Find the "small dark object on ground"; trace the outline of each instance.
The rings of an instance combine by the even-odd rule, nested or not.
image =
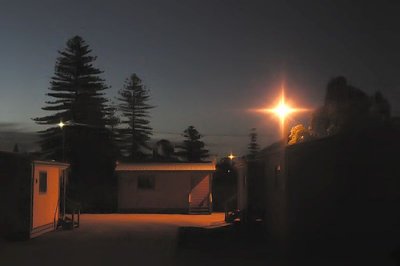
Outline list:
[[[239,219],[240,215],[240,210],[228,210],[230,211],[225,211],[225,222],[230,223],[232,223],[236,220],[234,219]]]

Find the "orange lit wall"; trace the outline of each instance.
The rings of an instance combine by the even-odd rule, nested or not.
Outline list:
[[[53,224],[58,218],[59,208],[58,210],[59,190],[60,168],[56,166],[48,165],[35,164],[33,182],[33,192],[32,215],[32,229],[46,225]],[[41,170],[47,172],[47,193],[39,193],[39,174]]]
[[[210,197],[209,198],[210,188],[210,174],[208,175],[204,175],[192,176],[191,181],[191,188],[190,207],[191,209],[200,208],[207,208],[209,207],[209,203]]]
[[[190,193],[193,204],[197,204],[206,207],[209,205],[210,181],[211,171],[118,171],[118,209],[123,212],[188,212],[190,207],[189,198]],[[138,176],[147,175],[154,176],[155,180],[155,185],[154,189],[142,189],[138,188]]]

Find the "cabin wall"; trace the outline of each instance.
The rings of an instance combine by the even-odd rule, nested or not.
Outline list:
[[[325,239],[344,234],[343,228],[345,228],[347,222],[344,208],[346,204],[345,194],[353,189],[349,187],[349,181],[352,178],[347,174],[345,163],[341,159],[341,153],[335,139],[328,139],[330,140],[312,142],[296,145],[289,147],[285,150],[287,157],[285,171],[286,169],[287,186],[286,190],[287,200],[287,214],[288,235],[292,244],[297,241],[304,242],[310,242]]]
[[[238,161],[235,166],[238,175],[237,182],[237,209],[241,210],[245,210],[247,207],[247,179],[247,164],[243,161]]]
[[[189,200],[189,205],[190,211],[198,209],[203,209],[203,210],[207,209],[211,211],[210,207],[211,199],[210,195],[211,187],[211,174],[209,173],[206,174],[193,172],[191,175],[191,180]]]
[[[56,224],[58,219],[59,211],[60,180],[61,170],[59,167],[50,165],[35,164],[34,170],[33,187],[33,194],[32,217],[32,230],[34,234],[37,231],[52,230]],[[46,192],[40,191],[40,177],[41,173],[46,173],[47,179]]]
[[[390,131],[367,132],[363,135],[338,136],[289,146],[278,151],[268,153],[265,157],[266,199],[267,212],[266,221],[268,231],[278,239],[284,241],[288,246],[296,248],[325,247],[332,245],[358,247],[365,245],[389,245],[395,243],[400,234],[398,227],[400,220],[400,214],[397,210],[400,203],[400,171],[397,154],[400,149],[400,144],[396,143],[396,135],[392,135]],[[283,164],[282,174],[277,176],[274,168],[279,163]]]
[[[208,199],[210,190],[210,173],[203,171],[118,171],[118,209],[122,212],[158,212],[187,213],[189,210],[189,195],[192,189],[196,192],[193,196],[193,201],[198,200],[203,196]],[[141,187],[140,182],[144,182],[145,187],[147,180],[151,180],[148,182],[155,184],[150,185],[146,188]],[[204,186],[199,187],[202,183]],[[138,180],[142,178],[142,181]]]
[[[28,158],[20,156],[15,156],[9,153],[0,153],[0,237],[23,239],[29,238],[30,223],[31,185],[31,164]]]
[[[263,165],[264,169],[264,187],[265,195],[264,193],[265,214],[265,224],[267,228],[267,232],[271,235],[272,239],[278,243],[275,243],[281,246],[286,246],[288,234],[289,236],[288,221],[287,198],[287,178],[285,169],[286,163],[285,149],[277,149],[261,160],[265,161]]]
[[[288,156],[288,194],[289,198],[288,211],[290,215],[289,223],[292,235],[297,238],[332,240],[352,237],[357,238],[361,235],[369,234],[369,238],[383,236],[385,231],[390,232],[398,231],[396,224],[400,222],[400,217],[397,210],[400,198],[400,171],[397,165],[397,153],[399,145],[384,139],[375,139],[372,143],[364,137],[351,139],[335,138],[324,141],[295,146],[287,148]],[[374,154],[370,154],[373,149]]]

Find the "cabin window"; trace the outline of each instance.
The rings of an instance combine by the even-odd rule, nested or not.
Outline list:
[[[47,172],[46,172],[43,171],[39,172],[39,193],[47,193]]]
[[[155,189],[155,176],[147,175],[142,175],[138,176],[138,189],[147,189],[151,190]]]

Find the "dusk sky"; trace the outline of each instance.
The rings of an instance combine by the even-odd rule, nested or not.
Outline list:
[[[322,104],[327,82],[333,77],[340,75],[346,76],[351,84],[369,93],[380,90],[391,103],[393,115],[400,115],[400,1],[216,1],[132,1],[63,1],[59,0],[39,1],[1,1],[0,16],[1,47],[0,52],[0,149],[11,149],[15,142],[21,141],[27,150],[30,146],[17,138],[44,128],[35,124],[31,119],[46,114],[41,109],[45,103],[50,79],[53,75],[58,50],[64,49],[66,41],[75,35],[83,36],[98,58],[95,66],[104,71],[103,77],[111,88],[107,93],[112,100],[130,74],[137,73],[151,93],[151,103],[157,107],[151,111],[151,122],[155,139],[182,140],[180,134],[188,125],[193,125],[205,136],[204,140],[212,154],[223,156],[229,153],[244,154],[249,140],[248,135],[250,128],[257,128],[261,147],[280,139],[278,123],[269,116],[248,112],[250,108],[268,106],[274,103],[280,92],[280,84],[285,83],[287,97],[301,107],[316,108]],[[307,124],[310,114],[305,113],[296,117],[291,123],[302,122]]]

